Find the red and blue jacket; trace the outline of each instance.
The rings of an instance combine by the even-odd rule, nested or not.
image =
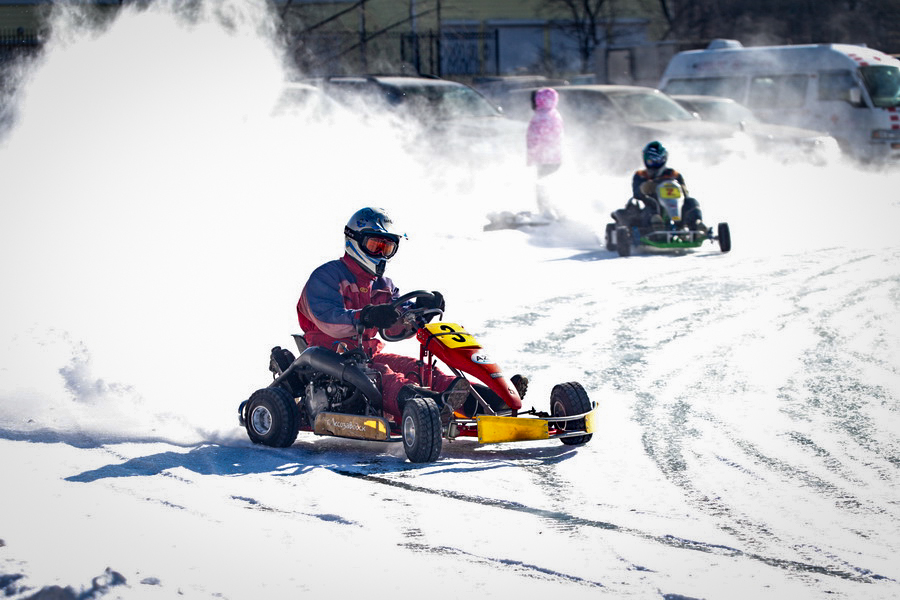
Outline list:
[[[356,330],[361,309],[370,304],[386,304],[399,297],[399,291],[389,278],[373,276],[346,254],[341,259],[328,262],[313,271],[302,292],[297,305],[298,318],[306,340],[310,346],[323,346],[333,350],[343,341],[350,349],[357,346]],[[383,343],[375,337],[378,330],[371,328],[364,331],[363,338],[364,349],[371,354],[382,351]]]
[[[662,172],[653,177],[648,170],[639,170],[634,173],[632,184],[633,194],[634,198],[642,200],[655,200],[641,191],[641,185],[647,181],[653,180],[674,179],[683,187],[685,196],[688,196],[683,176],[676,170],[669,168],[665,168]]]

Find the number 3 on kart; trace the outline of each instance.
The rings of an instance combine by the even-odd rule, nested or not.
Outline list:
[[[424,327],[444,345],[449,348],[468,347],[480,347],[475,338],[471,335],[460,325],[453,323],[443,323],[428,324]]]

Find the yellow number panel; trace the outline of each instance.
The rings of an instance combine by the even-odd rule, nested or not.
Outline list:
[[[467,332],[462,326],[452,323],[444,323],[440,322],[425,325],[425,329],[444,345],[449,348],[468,347],[480,347],[474,337]]]

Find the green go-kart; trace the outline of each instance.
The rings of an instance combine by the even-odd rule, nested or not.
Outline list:
[[[655,196],[662,210],[662,221],[653,225],[625,225],[615,222],[607,224],[605,234],[606,249],[615,252],[624,257],[630,256],[636,248],[652,252],[682,252],[698,248],[708,241],[719,246],[722,253],[731,251],[731,237],[728,222],[719,222],[715,230],[708,228],[701,229],[693,228],[683,220],[685,193],[679,182],[673,179],[664,179],[656,185]]]

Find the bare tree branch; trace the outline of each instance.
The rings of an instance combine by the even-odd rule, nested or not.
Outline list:
[[[600,26],[604,21],[604,12],[609,12],[613,0],[544,0],[544,6],[554,12],[561,11],[565,12],[570,16],[569,23],[562,27],[575,39],[578,49],[582,71],[588,71],[596,48],[600,45],[604,38],[600,36],[601,30]]]

